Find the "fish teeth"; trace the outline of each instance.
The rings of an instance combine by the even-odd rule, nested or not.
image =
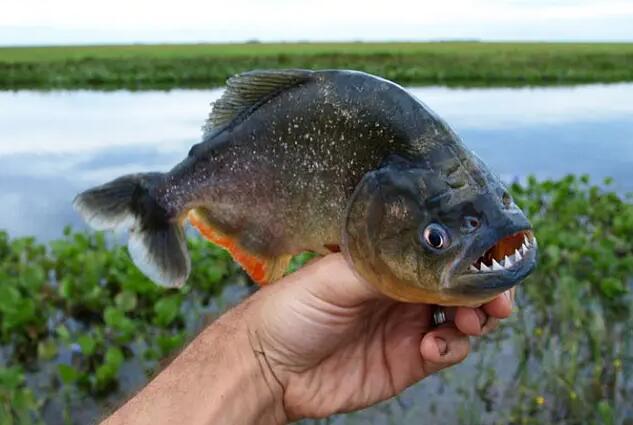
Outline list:
[[[493,257],[492,262],[492,270],[495,271],[503,270],[504,269]]]
[[[498,261],[493,258],[492,261],[491,266],[488,266],[482,261],[479,266],[474,263],[470,265],[468,270],[472,272],[481,272],[500,271],[510,269],[518,263],[523,260],[524,256],[533,248],[537,248],[537,242],[534,236],[531,241],[525,234],[523,241],[520,247],[515,249],[513,253],[505,256],[502,260]]]
[[[526,247],[529,248],[531,244],[527,236],[525,234],[524,236],[524,240],[523,242]]]
[[[514,257],[515,263],[521,261],[523,257],[522,257],[521,253],[518,248],[516,251],[515,249]]]

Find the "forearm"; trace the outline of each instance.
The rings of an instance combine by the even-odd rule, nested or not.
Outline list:
[[[287,422],[283,409],[281,389],[259,355],[252,336],[249,337],[247,324],[248,308],[247,304],[237,307],[223,316],[206,329],[163,371],[138,394],[101,425],[156,425],[181,423],[191,425],[223,423],[230,424],[278,424]]]

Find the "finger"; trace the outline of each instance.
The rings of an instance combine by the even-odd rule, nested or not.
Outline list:
[[[315,256],[303,264],[303,268],[304,267],[308,266],[316,262],[321,260],[324,257],[320,256]]]
[[[451,325],[447,325],[433,330],[425,334],[420,344],[420,353],[422,357],[424,371],[426,375],[431,374],[460,362],[464,360],[470,351],[470,343],[468,337]]]
[[[490,316],[498,318],[507,318],[512,312],[514,288],[501,294],[495,298],[491,301],[487,303],[482,306],[483,311]]]
[[[501,323],[500,319],[492,317],[488,317],[488,319],[486,323],[483,327],[481,333],[481,335],[486,335],[497,329],[500,323]]]
[[[454,322],[458,330],[467,335],[474,336],[482,335],[483,328],[486,326],[489,320],[489,316],[480,308],[459,307],[456,311]]]

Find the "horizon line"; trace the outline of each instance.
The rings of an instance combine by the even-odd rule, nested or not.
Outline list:
[[[255,45],[260,44],[264,45],[279,44],[320,44],[324,45],[349,44],[407,44],[460,43],[503,44],[620,44],[633,44],[633,40],[603,40],[581,39],[576,40],[538,39],[534,40],[516,39],[491,39],[469,38],[438,38],[436,39],[409,39],[375,40],[270,40],[263,41],[256,39],[221,41],[155,41],[103,42],[44,44],[0,44],[0,48],[46,48],[69,47],[103,47],[126,46],[156,46],[160,45],[175,46],[208,45]]]

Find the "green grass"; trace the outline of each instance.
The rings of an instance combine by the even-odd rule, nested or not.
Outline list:
[[[432,43],[317,43],[146,45],[39,47],[0,48],[0,89],[36,88],[40,89],[71,88],[111,89],[115,88],[142,89],[219,86],[229,75],[250,69],[296,67],[317,69],[328,68],[358,69],[377,74],[404,84],[436,84],[469,86],[570,84],[596,82],[633,81],[633,43],[513,43],[436,42]]]

